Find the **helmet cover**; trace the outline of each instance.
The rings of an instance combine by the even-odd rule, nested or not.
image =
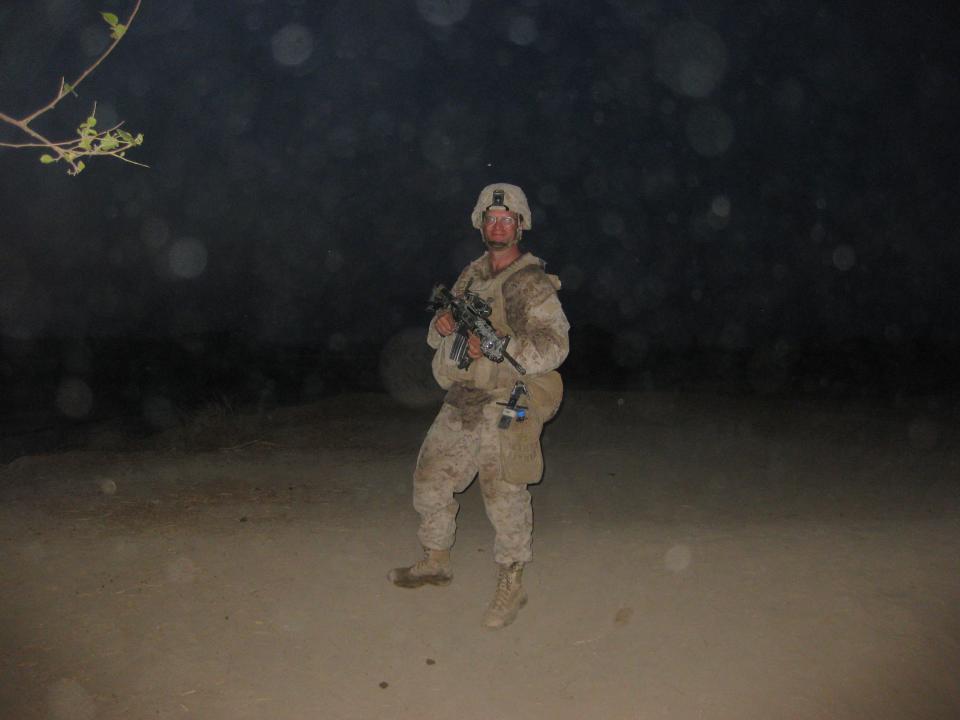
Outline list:
[[[525,230],[532,230],[532,222],[531,213],[526,196],[520,187],[506,183],[495,183],[485,187],[480,193],[476,204],[471,215],[473,227],[481,229],[484,212],[488,209],[505,209],[518,214],[521,219],[521,228]],[[495,193],[502,204],[494,204]]]

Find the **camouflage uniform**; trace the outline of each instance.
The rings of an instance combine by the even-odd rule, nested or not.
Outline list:
[[[540,443],[541,426],[557,412],[562,395],[562,383],[556,370],[567,356],[569,325],[558,300],[559,279],[545,273],[544,263],[528,252],[494,275],[487,253],[468,265],[451,290],[459,296],[467,286],[492,305],[491,323],[500,334],[511,336],[507,349],[528,372],[522,377],[508,362],[496,363],[482,356],[463,371],[448,357],[454,336],[441,337],[431,322],[427,343],[436,350],[433,365],[434,377],[449,392],[420,450],[414,476],[414,506],[422,518],[418,535],[424,548],[447,551],[453,545],[458,504],[454,498],[478,476],[487,514],[495,530],[494,559],[502,565],[531,560],[532,510],[527,485],[540,482],[543,467]],[[517,379],[525,382],[530,396],[521,396],[521,404],[528,406],[527,419],[504,430],[497,428],[503,408]]]

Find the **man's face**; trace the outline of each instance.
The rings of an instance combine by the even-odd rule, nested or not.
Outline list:
[[[502,250],[516,243],[519,230],[519,218],[516,212],[498,209],[491,209],[484,212],[482,227],[483,238],[487,246],[493,250]]]

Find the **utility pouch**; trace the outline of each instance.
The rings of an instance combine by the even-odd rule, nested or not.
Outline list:
[[[525,379],[525,384],[529,395],[527,404],[533,407],[538,413],[543,422],[547,422],[555,416],[559,409],[563,395],[563,383],[559,372],[551,371],[540,375]]]
[[[508,426],[497,430],[497,436],[500,442],[500,456],[503,479],[507,482],[520,485],[536,484],[541,480],[543,472],[543,461],[540,437],[543,424],[540,414],[534,407],[527,407],[523,420],[510,422]]]

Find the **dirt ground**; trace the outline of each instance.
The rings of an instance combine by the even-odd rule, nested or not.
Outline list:
[[[191,434],[175,430],[132,445],[104,430],[86,450],[21,458],[0,469],[0,717],[19,720],[262,719],[527,719],[887,719],[960,717],[960,452],[953,411],[932,404],[885,408],[791,400],[732,399],[710,394],[570,392],[561,415],[545,432],[546,476],[534,493],[535,559],[524,574],[531,601],[512,627],[492,633],[478,623],[495,585],[491,533],[476,486],[462,495],[454,581],[448,588],[396,589],[386,581],[387,570],[417,557],[416,518],[410,502],[410,473],[435,408],[407,409],[386,395],[357,395],[275,412],[252,429],[233,417],[236,432],[217,435],[214,421]]]

